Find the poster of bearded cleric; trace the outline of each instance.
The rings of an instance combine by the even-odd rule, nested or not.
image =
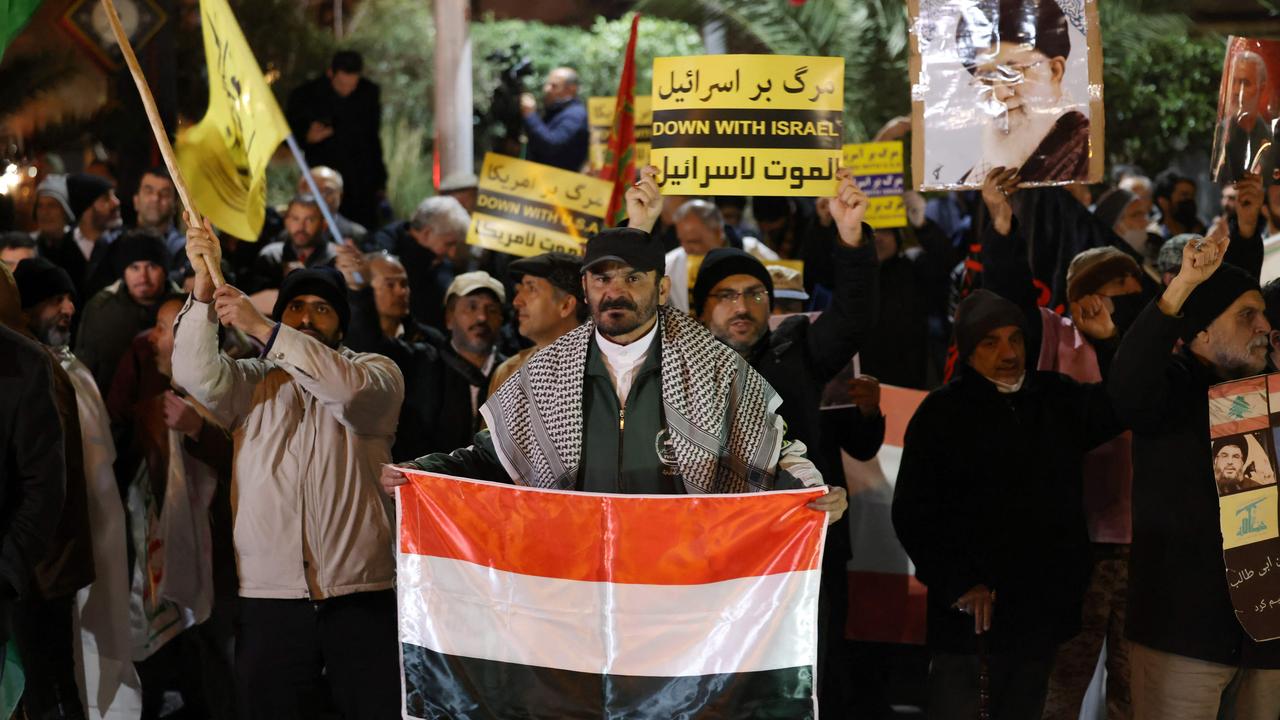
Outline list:
[[[1221,81],[1217,124],[1213,152],[1212,174],[1215,182],[1234,183],[1246,172],[1262,175],[1264,183],[1269,185],[1278,180],[1273,145],[1280,105],[1280,42],[1244,38],[1232,36],[1228,41]]]
[[[911,0],[912,25],[910,69],[913,82],[913,177],[920,190],[941,190],[980,187],[988,173],[996,167],[1018,168],[1021,187],[1100,181],[1103,171],[1102,55],[1095,0]]]

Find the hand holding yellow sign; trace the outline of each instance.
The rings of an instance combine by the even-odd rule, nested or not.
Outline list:
[[[846,144],[843,149],[844,165],[852,171],[856,183],[868,199],[868,208],[864,220],[875,229],[885,229],[903,227],[908,224],[902,196],[904,189],[903,175],[904,171],[903,146],[901,141]]]

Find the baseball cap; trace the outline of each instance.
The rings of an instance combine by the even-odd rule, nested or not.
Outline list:
[[[475,271],[457,275],[446,291],[444,298],[445,305],[454,296],[462,297],[480,290],[487,290],[493,293],[501,303],[506,303],[505,290],[501,283],[484,271]]]

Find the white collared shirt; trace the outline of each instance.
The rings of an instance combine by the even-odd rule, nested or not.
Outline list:
[[[603,360],[612,382],[621,407],[625,407],[629,391],[647,352],[656,336],[658,324],[657,321],[647,334],[627,345],[620,345],[601,335],[598,328],[595,333],[597,347],[601,350]]]
[[[95,241],[86,239],[77,225],[73,232],[73,238],[76,244],[82,253],[86,261],[90,259],[93,249],[95,245]]]

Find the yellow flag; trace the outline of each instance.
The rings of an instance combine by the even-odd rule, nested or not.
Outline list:
[[[176,149],[180,168],[189,185],[192,202],[218,228],[238,238],[256,240],[264,222],[266,195],[266,166],[279,145],[291,131],[226,0],[200,0],[204,42],[210,87],[209,105],[205,116],[198,124],[180,135]]]

